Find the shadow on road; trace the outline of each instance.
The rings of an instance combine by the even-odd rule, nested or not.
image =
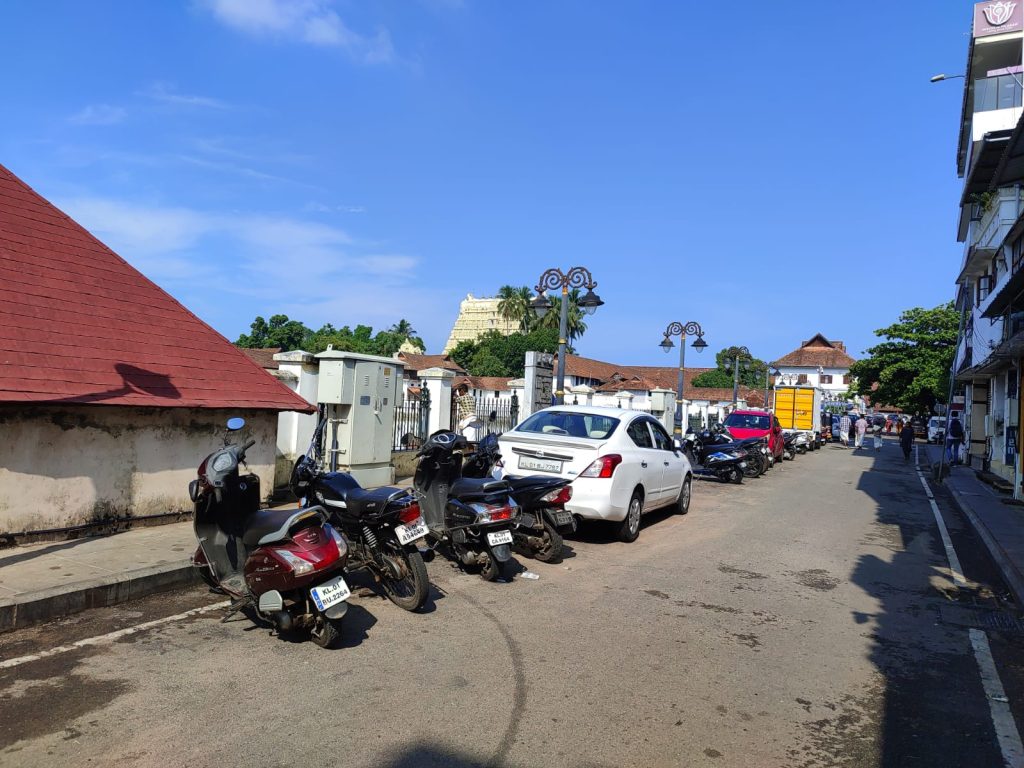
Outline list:
[[[881,760],[865,763],[893,768],[913,765],[974,766],[1002,764],[987,705],[965,627],[941,623],[940,608],[951,605],[957,594],[933,514],[912,461],[905,462],[896,440],[886,440],[882,450],[849,449],[849,460],[864,465],[856,487],[875,503],[875,520],[859,545],[862,552],[849,578],[875,600],[878,607],[874,614],[852,613],[854,623],[863,627],[872,643],[870,658],[880,675],[884,691],[880,713]],[[851,737],[859,726],[855,718],[846,724],[838,717],[820,722],[819,743],[836,738],[856,750]]]

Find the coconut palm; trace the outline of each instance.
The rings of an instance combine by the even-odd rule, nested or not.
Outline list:
[[[568,304],[567,327],[568,341],[573,341],[581,337],[588,327],[583,319],[585,315],[579,304],[581,297],[579,289],[573,289],[568,294],[569,306]],[[538,322],[537,327],[551,328],[557,331],[560,325],[561,303],[561,294],[548,295],[551,307]]]
[[[498,313],[504,319],[518,323],[523,334],[528,332],[533,324],[535,317],[530,303],[533,297],[532,293],[527,286],[516,287],[509,285],[503,285],[498,292]]]
[[[403,318],[397,323],[392,326],[388,331],[404,338],[414,337],[417,333],[409,321]]]

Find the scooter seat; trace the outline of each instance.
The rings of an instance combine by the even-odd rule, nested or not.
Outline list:
[[[481,500],[497,494],[508,494],[510,490],[507,481],[488,478],[463,478],[455,479],[450,488],[450,495],[461,500]]]
[[[383,511],[392,500],[407,495],[407,491],[393,487],[381,487],[374,489],[352,488],[348,490],[343,499],[346,506],[345,513],[353,517],[373,517]]]
[[[246,521],[242,539],[244,545],[250,549],[286,539],[292,528],[305,518],[315,516],[323,520],[323,513],[322,508],[317,508],[277,510],[271,509],[263,509],[255,513]]]

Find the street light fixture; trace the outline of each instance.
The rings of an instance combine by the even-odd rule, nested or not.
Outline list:
[[[733,405],[735,409],[738,402],[738,391],[739,373],[741,362],[745,371],[748,369],[748,360],[752,357],[748,348],[744,346],[733,347],[731,351],[733,352],[734,376]]]
[[[589,317],[604,303],[593,290],[597,284],[593,279],[591,272],[584,267],[573,267],[566,274],[556,268],[547,269],[541,276],[536,289],[538,296],[530,303],[537,315],[541,319],[552,306],[544,291],[561,289],[558,362],[556,398],[556,404],[560,405],[564,404],[564,386],[567,338],[568,334],[568,299],[569,289],[586,288],[587,292],[580,300],[578,305]]]
[[[708,345],[703,339],[703,331],[698,322],[691,321],[686,323],[673,322],[669,324],[664,333],[664,338],[659,345],[666,354],[675,346],[670,337],[675,336],[681,336],[679,366],[677,384],[677,393],[674,425],[674,433],[678,436],[682,436],[684,380],[684,367],[686,340],[686,335],[697,335],[692,345],[698,352],[702,352]]]
[[[942,73],[934,75],[930,78],[930,82],[934,83],[952,79],[965,79],[965,75],[961,74],[957,75],[949,75]]]

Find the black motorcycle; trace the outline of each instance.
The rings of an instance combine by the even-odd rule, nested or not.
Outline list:
[[[754,437],[739,439],[734,438],[725,427],[718,425],[704,433],[703,438],[705,445],[715,444],[722,449],[727,447],[744,453],[746,465],[743,469],[744,476],[748,478],[756,478],[766,472],[769,466],[768,457],[768,442],[766,437]]]
[[[429,542],[435,547],[442,546],[450,552],[453,558],[465,566],[480,566],[480,576],[485,580],[492,581],[504,575],[511,557],[512,531],[519,517],[520,511],[507,481],[490,478],[463,478],[463,458],[469,446],[464,437],[449,431],[439,431],[429,437],[417,454],[418,460],[413,482],[414,491],[424,514]]]
[[[574,517],[563,507],[572,497],[571,479],[537,475],[518,477],[506,475],[504,479],[510,486],[511,494],[521,509],[521,514],[513,533],[513,543],[517,550],[542,562],[558,562],[561,558],[563,546],[563,536],[573,533],[576,527]],[[463,477],[490,477],[495,469],[503,465],[496,434],[489,434],[480,441],[475,452],[466,457],[463,469]]]
[[[309,454],[299,458],[294,465],[291,480],[291,490],[302,502],[303,506],[321,506],[328,511],[330,524],[342,534],[349,545],[349,571],[364,569],[369,571],[391,601],[405,610],[415,611],[425,603],[429,590],[429,579],[419,545],[428,553],[424,538],[428,531],[416,499],[409,491],[393,487],[383,487],[370,490],[363,489],[351,474],[343,472],[323,472],[320,468],[323,464],[320,449],[325,422],[322,418],[315,431]]]
[[[746,452],[732,447],[714,444],[712,434],[707,429],[699,433],[689,432],[685,437],[685,446],[695,464],[700,465],[695,474],[711,475],[723,481],[738,484],[742,483],[746,466]]]

